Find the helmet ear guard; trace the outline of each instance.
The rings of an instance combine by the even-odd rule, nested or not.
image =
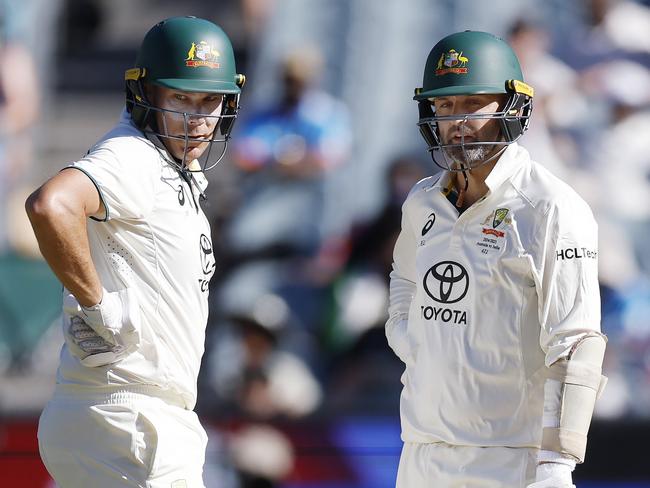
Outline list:
[[[528,128],[532,109],[534,91],[532,87],[519,80],[506,80],[505,85],[506,91],[509,95],[509,99],[503,110],[504,116],[501,122],[501,126],[505,140],[513,142],[520,138]]]
[[[437,138],[434,131],[437,131],[437,124],[417,123],[421,134],[430,149],[439,145]],[[431,120],[434,116],[434,112],[432,108],[431,103],[428,99],[418,101],[419,120]],[[416,88],[415,92],[416,96],[421,90],[421,88]]]
[[[125,79],[126,107],[135,125],[142,130],[148,125],[151,112],[142,81],[146,75],[146,68],[132,68],[125,71]]]
[[[222,112],[223,117],[220,122],[220,127],[219,129],[222,135],[229,136],[239,108],[239,94],[229,94],[224,96],[224,100]],[[244,74],[237,74],[235,78],[235,82],[238,87],[242,88],[247,80]]]

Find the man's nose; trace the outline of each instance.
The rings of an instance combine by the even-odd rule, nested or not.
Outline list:
[[[191,126],[198,126],[204,124],[206,121],[206,116],[202,113],[199,111],[188,114],[188,124]]]

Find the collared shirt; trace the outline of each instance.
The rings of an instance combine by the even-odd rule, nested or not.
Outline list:
[[[597,226],[588,205],[568,186],[532,160],[524,148],[515,143],[509,146],[485,180],[490,191],[461,214],[445,196],[450,178],[449,172],[425,179],[416,184],[403,205],[402,230],[395,246],[387,330],[388,342],[406,365],[401,403],[402,435],[406,442],[445,442],[453,445],[539,447],[541,441],[545,366],[566,355],[579,336],[600,329],[600,309],[597,273]]]
[[[195,406],[198,371],[204,350],[204,336],[208,313],[208,286],[215,269],[209,222],[199,204],[199,196],[208,184],[202,173],[192,173],[192,177],[180,175],[161,144],[155,144],[133,125],[128,114],[123,113],[120,122],[91,149],[86,156],[71,166],[87,174],[96,185],[105,208],[104,220],[90,219],[87,227],[92,258],[103,286],[110,292],[130,287],[135,293],[140,311],[141,344],[135,352],[111,365],[94,368],[84,367],[64,344],[58,376],[58,383],[97,386],[141,384],[154,385],[182,396],[188,409]],[[69,318],[63,316],[64,328]]]

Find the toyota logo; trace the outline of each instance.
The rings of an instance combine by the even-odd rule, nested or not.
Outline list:
[[[215,258],[213,254],[212,244],[209,237],[202,233],[200,237],[201,258],[201,262],[202,268],[204,275],[211,275],[214,271],[216,267],[216,263]]]
[[[436,264],[429,269],[425,275],[423,284],[426,292],[436,302],[448,304],[457,302],[464,298],[467,293],[469,286],[469,281],[468,274],[465,268],[458,263],[451,261],[443,261]]]

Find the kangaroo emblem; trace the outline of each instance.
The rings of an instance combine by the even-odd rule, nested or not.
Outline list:
[[[443,52],[440,57],[439,61],[438,61],[436,69],[439,70],[443,68],[443,64],[445,56],[445,53]]]

